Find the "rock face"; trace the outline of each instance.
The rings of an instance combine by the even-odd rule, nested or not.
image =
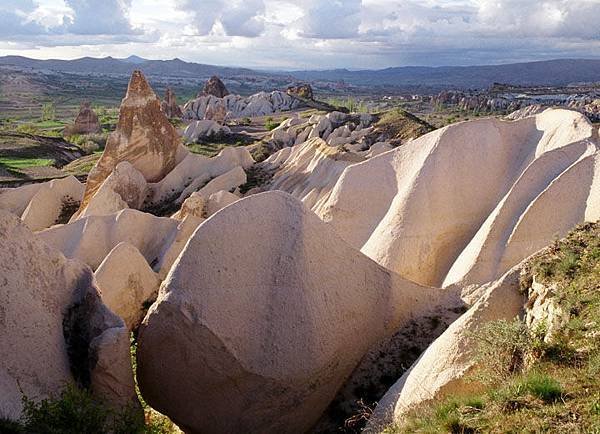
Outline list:
[[[18,419],[22,410],[22,394],[36,401],[60,393],[67,383],[74,382],[91,390],[114,406],[120,408],[136,402],[129,352],[129,336],[123,322],[102,303],[94,283],[91,270],[77,261],[68,260],[60,253],[39,240],[10,213],[0,211],[0,296],[2,308],[0,322],[0,418]]]
[[[168,249],[170,239],[175,236],[179,222],[173,219],[160,217],[130,209],[125,209],[120,212],[108,215],[85,217],[63,226],[51,228],[38,233],[39,238],[46,243],[60,251],[68,258],[76,258],[89,265],[92,269],[96,269],[113,248],[124,241],[136,247],[144,257],[148,263],[157,262],[164,250]]]
[[[0,208],[19,216],[31,230],[38,231],[59,223],[65,223],[82,199],[85,187],[73,175],[62,179],[57,179],[43,183],[26,185],[18,188],[10,189],[0,189]]]
[[[535,104],[537,105],[531,105],[517,110],[513,112],[506,116],[506,120],[519,120],[528,117],[537,115],[541,113],[548,108],[541,105]]]
[[[231,119],[236,118],[262,116],[295,109],[302,106],[302,102],[282,91],[274,91],[269,93],[261,92],[248,97],[244,97],[237,95],[228,95],[222,98],[217,97],[213,95],[200,95],[195,99],[187,102],[183,107],[184,119],[193,120],[199,120],[206,119],[207,112],[215,113],[222,110],[226,113],[226,118]]]
[[[313,90],[310,84],[302,84],[297,86],[289,86],[286,91],[289,95],[296,96],[306,99],[313,100]]]
[[[231,130],[227,126],[223,126],[213,120],[204,119],[206,120],[193,121],[185,128],[183,136],[187,142],[195,142],[201,139],[208,139],[231,133]]]
[[[275,149],[279,149],[303,143],[309,139],[320,138],[332,147],[353,145],[346,150],[362,151],[368,149],[373,142],[369,141],[367,137],[373,132],[372,124],[375,119],[369,115],[351,115],[334,111],[323,115],[314,115],[309,118],[301,118],[297,115],[290,118],[274,129],[270,139],[270,146]]]
[[[159,101],[140,71],[134,71],[130,80],[126,96],[122,102],[116,131],[109,136],[105,149],[102,156],[88,176],[85,194],[78,214],[82,213],[92,197],[119,162],[127,161],[144,176],[145,180],[149,182],[158,182],[174,168],[178,162],[182,160],[187,152],[181,145],[178,135],[175,129],[161,111]]]
[[[565,110],[548,110],[541,114],[514,122],[486,119],[456,124],[433,132],[391,151],[345,169],[333,190],[327,203],[319,213],[350,244],[387,268],[421,283],[439,286],[480,284],[496,279],[512,267],[582,221],[594,221],[600,217],[600,161],[596,132],[587,119],[579,113]]]
[[[109,176],[108,176],[80,214],[78,218],[94,215],[100,216],[115,213],[123,209],[128,208],[139,209],[142,205],[148,193],[148,187],[143,175],[138,171],[127,161],[124,161],[119,163]]]
[[[89,134],[102,132],[102,130],[98,117],[88,101],[84,101],[81,105],[80,109],[73,124],[65,128],[64,135],[69,136],[79,134]]]
[[[181,203],[192,193],[199,189],[212,179],[219,177],[237,167],[247,169],[253,165],[254,161],[248,150],[243,147],[226,147],[217,156],[210,158],[200,155],[189,153],[181,163],[162,180],[158,183],[150,185],[149,203],[156,204],[167,201],[177,201]]]
[[[479,328],[488,322],[501,319],[510,320],[523,313],[525,299],[519,288],[519,278],[523,267],[517,266],[497,281],[489,284],[479,290],[484,293],[479,300],[464,314],[457,320],[437,339],[428,348],[415,363],[394,385],[381,400],[369,422],[368,433],[379,433],[384,426],[394,422],[400,422],[405,414],[416,407],[428,401],[458,392],[466,392],[470,386],[463,381],[464,376],[475,366],[474,352],[477,347],[476,334]]]
[[[168,87],[165,93],[165,99],[161,103],[161,109],[166,116],[166,117],[171,119],[176,118],[181,118],[183,115],[183,113],[176,101],[176,97],[172,89]]]
[[[205,186],[200,189],[197,193],[207,199],[213,194],[222,190],[229,191],[231,192],[241,185],[245,184],[247,181],[247,177],[241,166],[237,166],[229,171],[209,181]],[[190,193],[196,189],[192,183],[193,190],[187,191],[185,189],[176,202],[181,204]]]
[[[212,76],[206,83],[202,91],[198,95],[198,97],[211,95],[218,98],[223,98],[230,94],[223,82],[216,76]]]
[[[138,379],[142,393],[149,404],[170,417],[186,431],[223,433],[268,432],[306,432],[317,420],[342,384],[369,348],[413,318],[440,302],[443,293],[411,283],[381,267],[348,246],[298,200],[282,192],[268,192],[243,199],[220,211],[199,226],[176,262],[140,329],[138,349]]]
[[[145,259],[137,249],[129,243],[121,242],[110,252],[97,269],[95,273],[96,280],[104,303],[125,322],[130,331],[139,325],[145,313],[144,304],[156,297],[160,283],[160,279],[151,269]]]
[[[314,138],[291,148],[285,148],[270,157],[259,165],[263,170],[274,173],[271,182],[264,187],[265,190],[279,190],[284,191],[303,201],[306,206],[316,211],[326,203],[339,177],[347,166],[364,161],[362,157],[353,153],[344,152],[336,148],[328,146],[321,138]]]
[[[222,190],[217,192],[210,195],[206,207],[206,213],[207,217],[211,216],[223,208],[233,203],[237,202],[240,198],[234,194],[227,191]]]

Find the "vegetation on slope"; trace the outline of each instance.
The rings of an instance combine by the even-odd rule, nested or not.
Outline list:
[[[385,433],[437,433],[441,432],[460,433],[500,433],[535,432],[558,433],[600,433],[600,223],[580,225],[564,239],[556,242],[531,261],[531,277],[551,290],[550,295],[559,310],[566,313],[566,319],[550,335],[548,325],[543,322],[529,327],[521,320],[490,322],[476,336],[480,343],[477,350],[479,367],[470,380],[480,385],[479,392],[468,395],[448,397],[411,413],[403,425],[389,427]],[[529,288],[531,282],[526,282],[524,288]],[[533,306],[530,298],[527,309]]]
[[[107,433],[118,434],[176,434],[181,432],[167,417],[159,413],[146,404],[141,395],[136,381],[136,392],[143,409],[143,418],[137,408],[125,408],[118,410],[111,408],[96,398],[87,390],[72,384],[67,385],[60,394],[40,401],[34,401],[24,396],[23,401],[24,410],[21,418],[18,422],[0,418],[0,433],[7,434],[103,434]],[[132,366],[135,374],[136,366],[136,354],[137,344],[132,336],[131,350]]]
[[[376,134],[380,135],[393,146],[397,146],[402,144],[411,139],[415,139],[436,129],[425,121],[402,109],[398,108],[384,113],[374,125]]]

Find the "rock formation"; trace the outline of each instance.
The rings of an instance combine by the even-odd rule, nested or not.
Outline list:
[[[183,107],[184,119],[193,120],[201,120],[206,119],[206,113],[211,110],[213,114],[217,110],[224,109],[228,119],[269,115],[279,112],[292,110],[301,107],[302,103],[298,99],[291,96],[284,92],[278,91],[274,91],[270,93],[262,92],[247,97],[243,97],[238,95],[228,95],[222,98],[211,95],[199,95],[196,99],[188,101]]]
[[[188,142],[195,142],[199,140],[215,139],[223,135],[230,134],[231,130],[227,126],[223,126],[213,120],[206,120],[192,121],[185,129],[183,135],[184,139]]]
[[[151,308],[140,329],[138,349],[138,379],[142,393],[149,404],[170,417],[187,432],[305,432],[315,423],[338,389],[368,349],[410,320],[439,303],[443,296],[441,292],[414,284],[384,269],[348,246],[299,201],[282,192],[268,192],[238,201],[206,220],[196,231],[177,260],[157,301]]]
[[[182,118],[183,114],[182,110],[177,103],[175,94],[171,88],[167,87],[165,94],[165,99],[161,103],[161,109],[165,116],[170,119],[177,118]]]
[[[79,204],[83,197],[85,187],[73,175],[68,177],[37,184],[31,184],[12,189],[0,189],[0,208],[19,216],[31,230],[38,231],[59,223],[65,223]]]
[[[203,119],[213,121],[220,125],[224,124],[227,117],[227,113],[226,109],[223,104],[217,104],[219,105],[209,106],[207,109]]]
[[[126,96],[122,102],[116,131],[109,136],[104,152],[88,176],[84,197],[78,215],[82,213],[100,186],[115,168],[119,162],[128,161],[137,170],[142,173],[147,182],[158,182],[168,174],[184,157],[187,152],[182,146],[176,130],[161,111],[159,101],[140,71],[134,71],[130,80]]]
[[[64,133],[65,137],[66,137],[78,134],[90,134],[103,132],[97,115],[91,107],[90,103],[87,101],[83,101],[79,111],[73,124],[66,127]]]
[[[315,211],[319,209],[326,203],[339,177],[348,166],[364,161],[364,158],[353,153],[345,152],[337,148],[328,146],[321,138],[314,138],[291,148],[285,148],[270,157],[258,166],[264,170],[273,173],[272,180],[262,189],[269,190],[278,190],[285,191],[303,201],[305,205]]]
[[[100,186],[96,193],[92,196],[87,205],[79,215],[78,218],[95,215],[99,216],[111,214],[127,208],[139,209],[142,205],[148,194],[148,186],[142,174],[138,171],[127,161],[121,161]]]
[[[156,204],[161,202],[178,200],[181,204],[189,195],[203,186],[211,180],[237,167],[244,169],[251,167],[255,162],[247,149],[243,147],[226,147],[216,157],[208,158],[201,155],[189,153],[181,163],[162,180],[158,183],[150,185],[151,192],[148,199],[151,204]]]
[[[221,190],[210,195],[207,202],[206,207],[206,213],[207,217],[211,216],[220,210],[236,202],[240,199],[237,195],[224,190]]]
[[[513,121],[522,119],[530,116],[534,116],[541,113],[548,108],[541,105],[537,104],[535,105],[531,105],[517,110],[513,112],[506,116],[506,120],[513,120]]]
[[[109,215],[84,217],[69,224],[48,229],[38,233],[38,237],[44,242],[60,251],[68,258],[75,258],[89,265],[92,269],[96,269],[113,248],[121,242],[125,241],[137,248],[149,264],[155,262],[162,256],[162,252],[168,248],[168,240],[175,235],[179,222],[173,219],[155,216],[140,211],[129,209],[125,209]]]
[[[286,91],[289,95],[296,96],[300,97],[300,98],[312,100],[313,98],[313,90],[310,84],[302,84],[297,86],[289,86]]]
[[[394,147],[401,145],[419,137],[433,130],[433,127],[424,121],[402,110],[394,110],[381,115],[357,114],[347,114],[336,111],[321,115],[314,115],[309,118],[302,118],[296,114],[280,124],[262,146],[273,152],[282,148],[300,144],[312,138],[321,138],[331,147],[343,147],[344,150],[365,156],[369,155],[370,147],[377,143],[386,143]]]
[[[396,149],[345,169],[334,188],[329,200],[319,213],[344,239],[380,264],[408,278],[429,285],[479,284],[496,279],[523,259],[549,243],[558,234],[563,234],[579,222],[599,219],[600,212],[599,156],[596,133],[587,119],[579,113],[565,110],[548,110],[541,114],[514,122],[486,119],[457,124],[435,131]]]
[[[1,299],[0,334],[0,418],[18,419],[22,411],[22,395],[36,401],[59,393],[68,383],[75,382],[82,387],[88,387],[98,396],[118,409],[136,402],[129,352],[129,334],[122,321],[103,304],[94,283],[91,270],[79,262],[69,260],[39,239],[20,223],[16,216],[0,210],[0,294]]]
[[[522,313],[524,304],[526,300],[519,287],[519,278],[523,270],[521,266],[517,266],[497,281],[478,289],[483,293],[474,305],[448,328],[439,338],[434,341],[415,363],[394,385],[380,401],[369,423],[368,433],[379,433],[382,427],[393,422],[400,422],[403,416],[416,407],[436,398],[447,396],[459,391],[465,392],[476,385],[463,382],[465,375],[473,369],[476,361],[473,354],[476,347],[476,333],[485,323],[500,319],[511,320]]]
[[[198,95],[198,97],[211,95],[218,98],[224,98],[230,94],[223,82],[216,76],[212,76],[205,84],[202,90]]]
[[[144,305],[156,297],[160,283],[160,279],[151,269],[145,259],[135,247],[126,242],[120,242],[104,259],[94,274],[104,303],[115,313],[122,318],[129,330],[135,329],[140,323],[145,313]]]
[[[223,190],[232,192],[238,187],[246,183],[247,181],[247,176],[241,166],[237,166],[229,171],[216,177],[208,182],[206,185],[198,190],[198,194],[207,199],[214,193]],[[178,203],[182,203],[191,193],[197,189],[197,187],[193,182],[187,189],[183,191],[179,197],[175,202]]]

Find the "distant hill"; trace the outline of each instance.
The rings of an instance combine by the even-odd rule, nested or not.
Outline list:
[[[562,86],[574,83],[587,82],[600,82],[600,60],[573,59],[556,60],[498,65],[454,67],[397,67],[378,70],[365,70],[353,71],[342,69],[319,71],[294,71],[289,73],[300,79],[311,81],[319,80],[326,81],[344,81],[351,84],[366,86],[389,86],[457,88],[485,88],[495,83],[508,83],[521,86],[542,85]]]
[[[580,59],[567,59],[498,65],[451,67],[396,67],[377,70],[355,70],[340,69],[317,71],[271,72],[257,71],[246,68],[236,68],[186,62],[180,59],[164,60],[148,60],[133,55],[125,59],[85,57],[73,60],[39,60],[18,56],[0,57],[0,65],[11,65],[39,70],[49,70],[77,74],[110,75],[128,75],[135,69],[142,69],[147,76],[155,76],[188,79],[204,79],[212,75],[252,82],[262,79],[271,79],[289,82],[296,80],[311,82],[344,83],[373,89],[391,87],[417,92],[421,91],[457,88],[485,89],[495,83],[508,83],[514,85],[528,86],[537,85],[560,86],[577,83],[600,82],[600,60]]]
[[[118,59],[129,63],[140,64],[141,64],[149,60],[147,59],[145,59],[135,55],[132,55],[128,57],[123,59]]]
[[[41,70],[49,70],[68,73],[109,74],[129,74],[136,69],[142,69],[146,75],[155,75],[188,78],[206,77],[211,75],[232,76],[256,75],[263,76],[269,76],[273,74],[256,72],[245,68],[233,68],[185,62],[179,59],[165,60],[148,60],[135,56],[131,56],[125,59],[117,59],[112,57],[98,58],[86,57],[73,60],[42,60],[32,59],[20,56],[6,56],[0,58],[0,65],[10,65]]]

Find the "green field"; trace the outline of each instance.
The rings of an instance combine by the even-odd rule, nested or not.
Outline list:
[[[27,168],[36,167],[50,166],[54,164],[54,160],[50,159],[40,158],[22,158],[0,157],[0,166],[4,166],[6,169],[14,171],[20,171]]]

